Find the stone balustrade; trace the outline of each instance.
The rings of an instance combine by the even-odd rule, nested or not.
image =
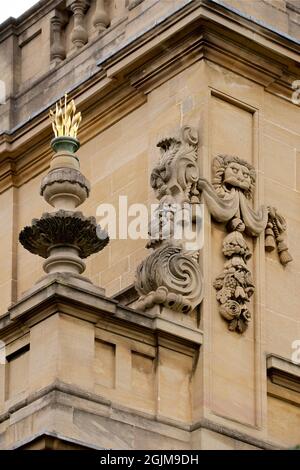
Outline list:
[[[153,5],[157,5],[157,0],[44,0],[31,8],[18,18],[10,18],[0,25],[0,61],[1,65],[0,76],[0,135],[17,126],[20,122],[24,122],[32,112],[30,102],[25,96],[29,89],[37,90],[38,98],[42,96],[38,84],[43,83],[42,88],[47,94],[47,102],[58,98],[54,90],[49,90],[49,84],[44,84],[45,80],[57,72],[59,76],[64,75],[70,75],[69,70],[61,71],[61,67],[75,60],[76,65],[70,65],[73,75],[64,85],[67,90],[76,78],[78,64],[92,74],[97,59],[119,43],[122,38],[127,36],[127,29],[134,33],[135,26],[131,26],[144,10],[149,8]],[[19,96],[25,99],[21,106],[18,101]]]
[[[143,0],[70,0],[54,9],[54,15],[51,19],[51,35],[53,39],[50,43],[50,53],[51,61],[54,65],[62,61],[69,55],[80,49],[98,36],[105,33],[108,28],[127,18],[128,13],[143,2]],[[68,42],[68,35],[70,39]]]
[[[136,38],[140,37],[166,19],[180,11],[201,3],[211,9],[215,0],[178,0],[174,1],[146,0],[44,0],[39,2],[17,19],[10,18],[0,25],[0,135],[9,132],[27,121],[31,115],[42,111],[58,98],[57,91],[58,85],[66,90],[71,90],[82,78],[84,73],[86,78],[99,73],[99,61],[113,56],[115,52]],[[281,0],[275,2],[250,0],[239,3],[239,7],[244,15],[266,22],[279,31],[299,39],[300,5],[298,0],[289,1]],[[234,0],[225,0],[229,12],[235,5]]]

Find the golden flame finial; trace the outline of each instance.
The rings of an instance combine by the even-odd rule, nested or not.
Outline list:
[[[76,113],[76,106],[74,100],[67,103],[67,94],[65,94],[64,103],[61,98],[58,104],[57,102],[55,111],[50,110],[49,116],[52,123],[53,130],[56,137],[68,136],[76,139],[77,137],[78,129],[82,119],[81,112]]]

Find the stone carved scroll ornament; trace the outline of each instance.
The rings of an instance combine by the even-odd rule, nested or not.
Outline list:
[[[251,206],[256,180],[256,172],[252,165],[236,156],[220,155],[213,160],[213,177],[212,184],[200,176],[197,161],[198,138],[196,131],[187,126],[182,128],[180,138],[167,138],[160,141],[157,146],[161,149],[161,158],[151,175],[151,185],[159,202],[158,208],[151,223],[150,237],[147,247],[154,250],[138,267],[136,277],[136,288],[140,296],[137,307],[143,310],[159,304],[175,310],[187,313],[201,303],[203,295],[202,289],[203,281],[198,261],[199,251],[192,252],[186,249],[186,241],[184,237],[180,240],[174,240],[174,223],[178,209],[187,203],[194,207],[199,205],[201,194],[214,220],[220,223],[225,223],[228,233],[223,241],[222,251],[226,260],[222,273],[215,279],[214,286],[221,316],[228,321],[230,330],[241,333],[245,331],[251,318],[248,305],[255,290],[251,272],[247,263],[252,255],[246,241],[246,237],[257,237],[265,231],[265,249],[270,252],[277,247],[280,261],[284,266],[292,260],[285,242],[286,221],[274,207],[262,206],[255,211]]]
[[[161,151],[161,157],[159,162],[152,172],[151,177],[151,185],[159,202],[158,207],[150,224],[148,248],[154,251],[138,266],[136,276],[136,288],[140,296],[136,307],[143,310],[159,305],[184,313],[188,313],[202,302],[202,291],[203,281],[198,261],[199,251],[187,249],[184,237],[180,240],[174,238],[174,232],[178,211],[185,210],[184,207],[199,203],[199,192],[197,188],[199,173],[197,158],[198,136],[195,130],[187,126],[182,128],[179,138],[172,137],[161,140],[158,145]]]
[[[244,234],[255,238],[265,231],[265,245],[266,251],[273,251],[277,245],[280,262],[284,265],[293,260],[284,241],[286,226],[285,219],[279,214],[275,208],[262,206],[256,211],[250,207],[256,180],[256,172],[252,165],[236,156],[220,155],[213,160],[213,179],[211,184],[204,178],[199,178],[197,187],[203,194],[204,200],[214,220],[226,224],[228,234],[223,241],[223,254],[226,259],[223,272],[215,279],[214,286],[217,292],[216,297],[219,304],[219,311],[222,317],[228,321],[230,330],[241,333],[245,331],[251,318],[251,314],[248,308],[248,303],[255,290],[252,276],[247,264],[251,254],[246,242]]]

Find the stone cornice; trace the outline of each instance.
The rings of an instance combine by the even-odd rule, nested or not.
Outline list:
[[[28,330],[32,326],[50,316],[58,313],[80,318],[92,323],[101,328],[103,320],[106,326],[111,323],[114,330],[120,328],[128,334],[139,334],[148,336],[150,342],[170,348],[182,351],[187,354],[191,354],[193,350],[197,351],[202,343],[202,332],[150,314],[142,312],[123,306],[116,301],[105,297],[102,289],[94,286],[88,282],[45,278],[41,283],[36,285],[17,303],[9,309],[9,313],[0,319],[0,336],[8,343]]]
[[[179,421],[162,416],[153,414],[130,408],[110,400],[100,395],[82,389],[76,386],[56,380],[54,383],[30,395],[25,399],[18,402],[12,406],[5,412],[0,415],[0,423],[3,423],[12,417],[17,412],[33,404],[39,409],[49,404],[55,407],[55,405],[70,406],[71,401],[81,402],[81,409],[86,409],[86,405],[92,403],[94,407],[98,408],[96,415],[105,417],[107,409],[111,409],[111,414],[115,419],[121,423],[128,424],[137,416],[138,420],[135,425],[142,429],[155,429],[159,428],[159,433],[163,436],[168,436],[168,431],[176,428],[182,432],[187,438],[187,434],[190,430],[190,426]],[[120,412],[122,415],[122,420],[120,420]]]
[[[226,426],[221,425],[211,420],[203,418],[203,419],[196,423],[191,426],[191,430],[195,431],[202,428],[218,433],[225,435],[231,438],[254,446],[259,449],[270,450],[279,450],[285,448],[269,441],[254,437],[246,433],[236,430],[230,428]]]
[[[0,193],[13,186],[19,187],[27,181],[46,170],[49,166],[52,153],[50,146],[52,131],[49,124],[48,115],[49,107],[32,120],[20,127],[12,134],[3,133],[0,137]],[[77,98],[80,109],[85,113],[85,119],[81,127],[79,138],[82,144],[120,119],[145,102],[146,97],[127,85],[119,87],[117,82],[110,80],[100,80],[100,84],[97,79],[93,81],[93,85],[90,89],[87,82],[84,92],[80,88],[70,95]]]
[[[299,393],[300,391],[300,366],[284,358],[274,355],[270,354],[267,358],[267,373],[272,383],[291,390],[295,391]]]
[[[20,16],[18,18],[10,17],[2,23],[0,25],[0,43],[8,37],[13,34],[20,35],[26,29],[59,5],[63,3],[63,0],[40,0],[40,1],[27,10]]]
[[[265,52],[265,57],[274,58],[286,65],[296,63],[300,65],[299,53],[300,49],[300,41],[292,37],[274,30],[261,22],[256,21],[236,10],[232,10],[220,2],[216,3],[206,0],[197,0],[193,2],[187,2],[185,6],[181,6],[172,16],[164,17],[150,27],[142,31],[139,35],[129,39],[108,55],[101,58],[96,64],[107,71],[108,77],[128,73],[131,64],[135,69],[137,59],[145,56],[152,57],[156,55],[158,51],[165,49],[164,44],[169,39],[176,37],[195,29],[203,28],[208,31],[215,31],[224,39],[232,35],[239,42],[239,46],[243,46],[249,49],[253,48],[257,52]],[[137,51],[139,47],[139,58]]]
[[[203,0],[209,8],[211,5],[213,9],[217,9],[217,11],[226,11],[226,15],[229,14],[236,21],[238,25],[246,26],[250,30],[259,32],[260,35],[279,43],[285,44],[285,47],[293,47],[288,43],[293,43],[296,45],[300,45],[300,41],[296,38],[290,35],[275,28],[264,21],[259,20],[252,16],[250,16],[238,9],[230,6],[221,0]]]
[[[72,89],[71,96],[76,97],[78,105],[84,113],[85,118],[80,137],[82,143],[90,139],[146,101],[147,95],[151,90],[192,64],[204,58],[232,70],[264,86],[266,90],[288,100],[292,93],[291,82],[299,76],[300,58],[300,44],[295,40],[268,28],[218,3],[205,0],[192,2],[188,0],[169,16],[163,18],[144,31],[127,41],[97,62],[99,69]],[[0,193],[12,186],[19,186],[48,167],[51,152],[49,146],[51,131],[47,116],[52,101],[43,109],[36,111],[33,117],[10,132],[0,135]],[[39,85],[46,89],[49,85],[46,75]],[[63,65],[59,75],[63,76]],[[69,61],[69,67],[75,58]]]

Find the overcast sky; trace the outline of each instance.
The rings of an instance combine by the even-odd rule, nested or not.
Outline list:
[[[36,0],[1,0],[0,15],[0,23],[1,23],[11,16],[16,18],[26,11],[28,9],[33,5],[39,2]]]

